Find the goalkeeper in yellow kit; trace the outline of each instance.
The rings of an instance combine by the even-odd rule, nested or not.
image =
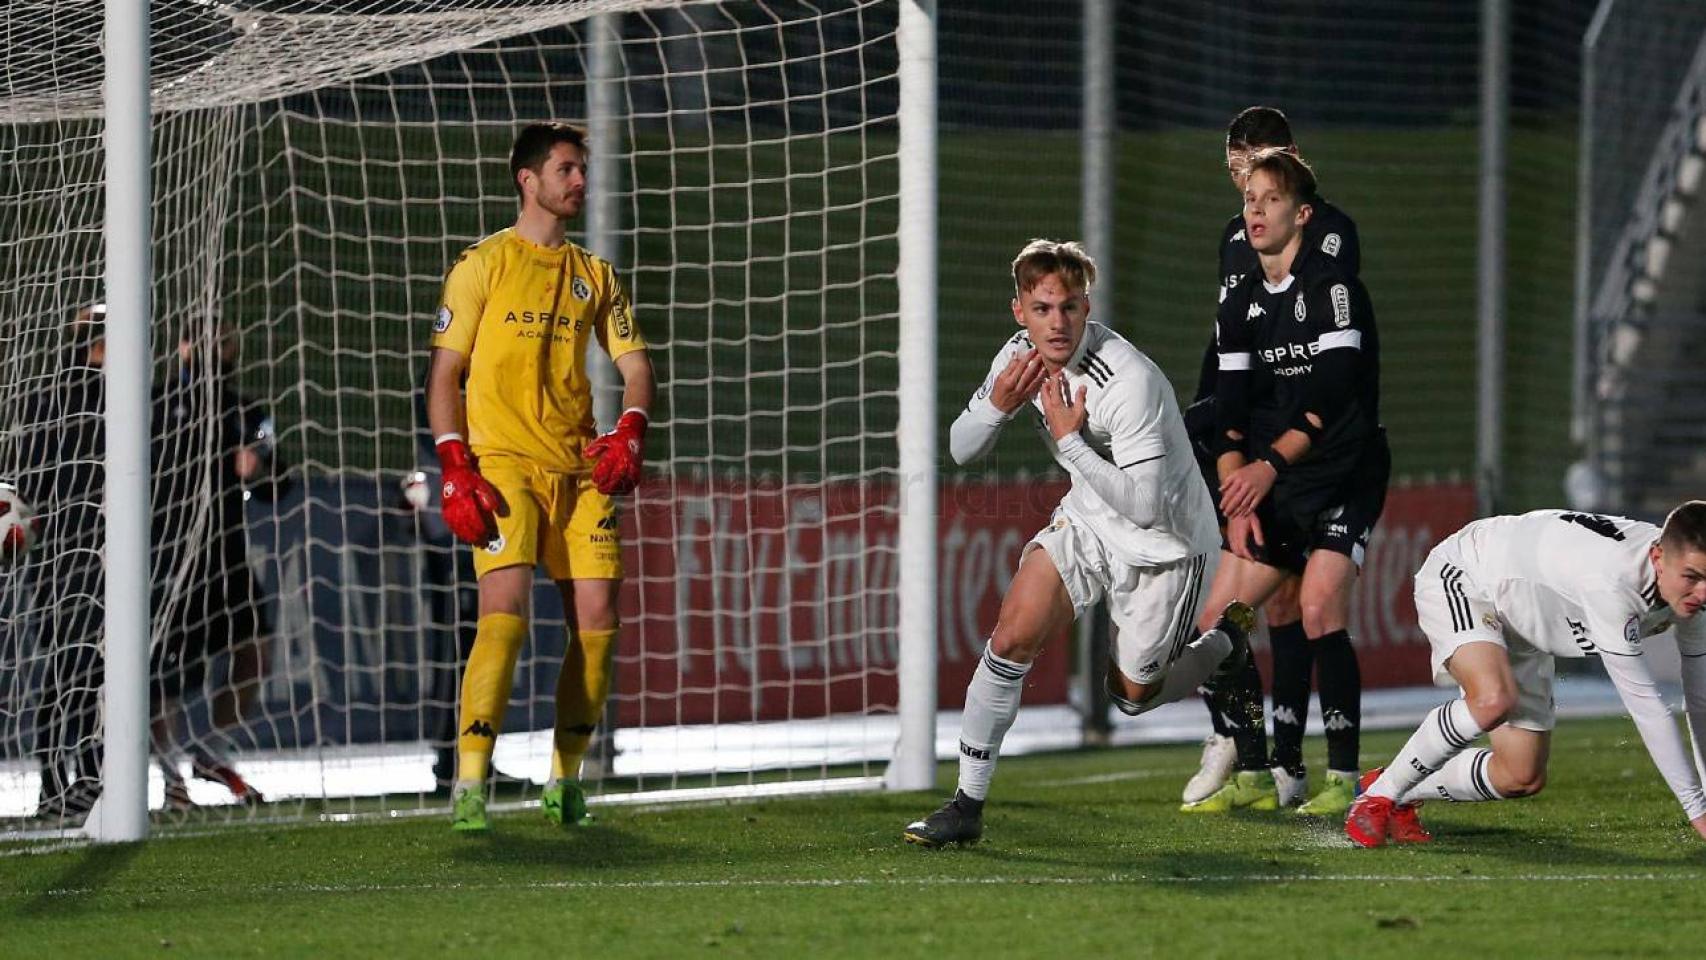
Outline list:
[[[455,536],[473,545],[479,602],[477,633],[462,682],[452,829],[487,831],[485,780],[496,736],[500,732],[517,656],[529,629],[529,604],[535,567],[541,563],[562,592],[569,634],[557,692],[552,771],[542,799],[548,818],[567,827],[584,821],[587,806],[577,771],[608,694],[622,565],[613,497],[631,492],[640,478],[647,413],[656,389],[653,369],[623,287],[610,264],[565,239],[565,226],[584,206],[589,148],[583,131],[566,123],[529,124],[514,142],[509,166],[521,201],[516,224],[469,247],[450,270],[434,328],[427,392],[428,417],[442,469],[444,519]],[[609,353],[624,381],[624,410],[612,431],[596,438],[585,358],[591,335]]]

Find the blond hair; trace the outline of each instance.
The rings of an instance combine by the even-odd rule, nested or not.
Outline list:
[[[1073,290],[1088,291],[1096,279],[1096,263],[1076,240],[1063,242],[1044,239],[1033,239],[1019,253],[1011,265],[1016,295],[1028,292],[1046,277],[1052,274],[1058,275],[1063,284]]]

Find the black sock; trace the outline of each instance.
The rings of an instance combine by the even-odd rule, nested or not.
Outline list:
[[[1211,712],[1218,715],[1234,742],[1236,753],[1236,769],[1240,771],[1267,769],[1267,745],[1261,675],[1253,657],[1248,659],[1243,670],[1211,697]]]
[[[1221,713],[1217,708],[1215,697],[1213,693],[1204,691],[1201,695],[1202,700],[1210,716],[1213,733],[1219,736],[1231,736],[1231,731],[1227,726]]]
[[[952,802],[965,813],[979,816],[986,800],[976,799],[957,789]]]
[[[1301,772],[1304,765],[1302,747],[1308,712],[1314,655],[1300,620],[1268,629],[1273,657],[1273,765],[1282,767],[1295,774]]]
[[[1361,679],[1357,656],[1347,631],[1339,630],[1324,635],[1314,640],[1314,651],[1319,677],[1319,694],[1328,749],[1328,765],[1331,770],[1353,772],[1359,769]]]

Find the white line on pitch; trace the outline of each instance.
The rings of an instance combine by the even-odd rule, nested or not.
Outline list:
[[[1319,875],[1227,874],[1188,876],[1125,874],[1079,877],[918,877],[677,880],[496,882],[489,884],[445,883],[387,884],[263,884],[253,889],[264,891],[348,894],[496,889],[567,890],[646,890],[792,888],[855,888],[961,886],[1113,886],[1117,885],[1253,883],[1270,884],[1317,883],[1507,883],[1660,882],[1699,883],[1699,874],[1626,874],[1582,873],[1578,874],[1521,874],[1505,876],[1448,874],[1436,875],[1324,874]],[[38,892],[0,891],[0,900],[27,897],[75,897],[98,892],[89,888],[57,888]]]

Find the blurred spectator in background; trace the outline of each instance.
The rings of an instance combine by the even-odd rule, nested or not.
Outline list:
[[[156,641],[153,648],[153,740],[166,780],[167,806],[179,810],[191,806],[187,786],[176,759],[183,699],[205,685],[210,667],[225,666],[214,678],[209,736],[189,741],[192,776],[224,785],[238,801],[254,805],[264,799],[230,764],[229,756],[239,745],[231,740],[251,714],[261,678],[262,628],[256,581],[248,562],[245,484],[271,489],[274,447],[270,419],[258,405],[245,402],[233,383],[241,341],[231,327],[218,323],[184,332],[154,400],[153,594]]]
[[[41,523],[40,567],[36,571],[39,652],[44,664],[35,716],[36,754],[42,767],[37,816],[46,819],[82,819],[100,793],[99,695],[102,681],[103,574],[104,426],[104,303],[81,308],[65,329],[63,345],[45,389],[26,393],[26,405],[6,451],[7,476],[15,478],[21,496],[36,507]]]

